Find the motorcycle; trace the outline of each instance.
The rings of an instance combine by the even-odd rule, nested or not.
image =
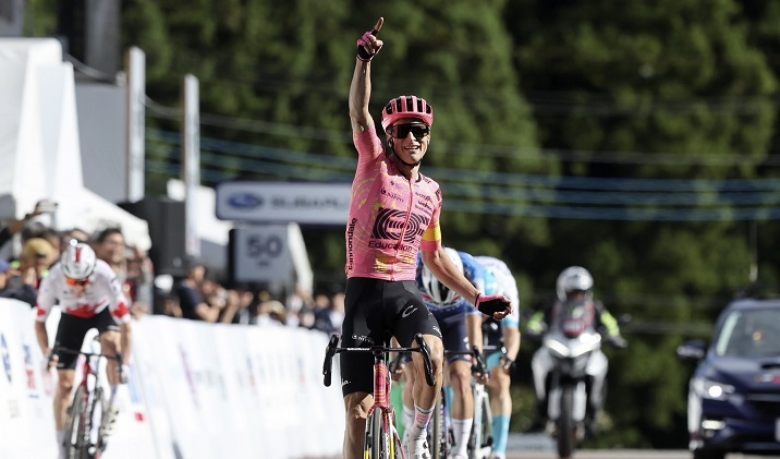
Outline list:
[[[545,400],[549,431],[556,441],[559,458],[569,458],[585,438],[587,430],[594,425],[597,408],[601,406],[605,393],[605,380],[608,368],[608,360],[601,350],[603,340],[617,347],[625,347],[625,342],[619,337],[604,340],[594,325],[596,313],[595,306],[592,301],[556,303],[552,323],[542,339],[542,345],[531,360],[538,400]]]

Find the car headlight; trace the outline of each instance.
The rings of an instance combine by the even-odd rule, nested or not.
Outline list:
[[[715,400],[726,400],[735,390],[734,386],[727,384],[701,378],[693,379],[692,387],[696,394],[703,398]]]

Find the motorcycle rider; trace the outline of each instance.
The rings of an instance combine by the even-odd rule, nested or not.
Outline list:
[[[570,266],[562,271],[556,280],[556,291],[557,301],[543,311],[536,312],[527,323],[528,335],[540,337],[551,326],[555,324],[564,307],[569,304],[586,303],[592,306],[594,329],[602,333],[606,342],[618,348],[625,348],[626,342],[620,333],[618,321],[609,313],[601,302],[593,299],[593,278],[586,268],[579,266]],[[547,379],[550,369],[546,347],[541,347],[535,352],[532,362],[535,394],[537,398],[536,409],[536,418],[529,431],[541,431],[546,426],[548,409],[547,402]],[[603,359],[605,371],[600,374],[590,375],[585,427],[588,435],[595,435],[596,419],[604,400],[606,371],[607,366],[606,357],[601,350],[597,350],[592,359]]]

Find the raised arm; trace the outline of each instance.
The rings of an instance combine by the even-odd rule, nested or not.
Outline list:
[[[361,133],[374,123],[369,111],[369,105],[371,90],[370,72],[372,60],[384,43],[376,37],[382,27],[384,20],[381,16],[372,30],[363,34],[357,43],[358,49],[356,63],[350,88],[349,101],[350,118],[353,132]]]

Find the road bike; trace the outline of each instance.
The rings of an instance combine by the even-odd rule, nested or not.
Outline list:
[[[492,430],[492,418],[489,395],[484,385],[475,378],[472,378],[472,391],[474,399],[474,419],[468,445],[468,454],[471,459],[488,458],[492,452],[493,435]],[[454,445],[454,433],[452,429],[451,410],[446,395],[446,389],[443,385],[441,393],[436,402],[430,432],[429,442],[433,459],[447,459]],[[472,357],[472,374],[487,374],[487,368],[482,354],[476,346],[469,351],[445,351],[445,357],[457,355],[468,355]],[[505,354],[507,350],[502,346],[484,346],[484,350],[491,351],[499,351]]]
[[[115,422],[109,415],[113,411],[112,400],[107,401],[104,392],[104,387],[99,368],[101,359],[112,359],[116,361],[120,380],[123,380],[122,369],[122,354],[108,355],[98,352],[90,352],[78,351],[55,345],[49,358],[50,364],[55,355],[62,353],[85,357],[81,380],[76,390],[70,410],[70,419],[64,440],[68,459],[98,459],[107,446],[107,439],[105,434],[110,422]],[[97,336],[95,342],[99,341]]]
[[[430,351],[421,334],[417,334],[414,339],[418,347],[395,347],[375,346],[368,348],[338,347],[338,336],[332,335],[328,344],[323,365],[324,386],[330,386],[332,361],[333,356],[340,353],[368,352],[372,354],[374,359],[373,397],[374,402],[367,415],[364,443],[364,459],[389,459],[404,458],[401,441],[394,423],[394,412],[390,403],[391,378],[388,366],[389,352],[420,352],[423,357],[426,381],[429,386],[435,386]]]
[[[474,415],[471,434],[469,438],[468,451],[469,459],[485,459],[491,457],[493,444],[492,417],[489,394],[485,386],[476,377],[472,379],[472,386],[474,402]],[[488,374],[488,371],[483,354],[476,346],[473,346],[472,351],[474,358],[474,363],[472,367],[472,373],[476,375],[481,374]],[[484,345],[482,351],[500,351],[502,355],[506,355],[507,349],[503,346],[494,346]]]

